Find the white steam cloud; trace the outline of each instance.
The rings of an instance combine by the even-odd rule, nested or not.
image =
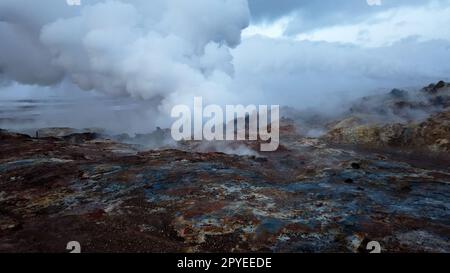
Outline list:
[[[30,19],[24,15],[22,22],[20,16],[7,16],[15,11],[20,14],[18,1],[1,2],[1,14],[0,34],[4,39],[0,46],[0,68],[4,78],[11,79],[20,83],[45,85],[57,83],[66,77],[85,90],[95,90],[111,94],[125,95],[146,99],[162,99],[173,93],[181,93],[205,90],[214,86],[213,79],[217,77],[231,77],[233,73],[232,58],[228,48],[237,46],[240,42],[241,30],[247,27],[249,22],[249,12],[246,0],[195,0],[191,1],[177,0],[135,1],[128,3],[120,1],[106,1],[83,6],[76,15],[55,19],[56,14],[42,14],[39,6],[45,6],[50,9],[55,1],[48,0],[30,3],[38,8]],[[73,7],[60,7],[63,11]]]

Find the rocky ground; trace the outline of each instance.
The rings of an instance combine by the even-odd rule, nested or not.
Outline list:
[[[66,252],[67,241],[81,242],[83,252],[364,252],[368,241],[379,241],[384,252],[450,252],[450,159],[448,155],[450,139],[449,84],[439,82],[413,94],[397,89],[384,96],[364,98],[337,119],[323,121],[324,134],[315,138],[303,134],[298,121],[289,118],[282,121],[280,150],[272,153],[258,153],[252,143],[227,144],[253,153],[228,154],[210,150],[198,143],[183,143],[175,148],[145,149],[128,141],[126,136],[109,137],[94,133],[76,133],[66,129],[40,131],[39,138],[0,130],[0,252]],[[164,129],[153,134],[164,138]]]

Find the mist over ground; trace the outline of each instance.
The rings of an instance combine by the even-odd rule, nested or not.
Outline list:
[[[82,6],[69,6],[62,0],[26,1],[1,0],[0,8],[0,128],[45,127],[100,127],[116,132],[139,133],[152,131],[156,126],[169,126],[171,121],[169,113],[174,104],[192,104],[194,96],[203,96],[205,103],[228,104],[278,104],[298,109],[330,114],[339,112],[346,103],[362,96],[384,92],[393,88],[418,88],[439,80],[450,80],[450,0],[406,1],[383,1],[382,6],[369,6],[365,0],[334,1],[285,1],[281,4],[274,1],[232,0],[82,1]]]

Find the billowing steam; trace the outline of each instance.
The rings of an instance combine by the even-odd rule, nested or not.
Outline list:
[[[331,111],[347,98],[365,95],[375,89],[409,86],[422,86],[430,82],[450,79],[450,57],[450,37],[426,40],[414,37],[373,48],[329,42],[316,42],[282,38],[247,37],[241,41],[241,33],[250,23],[250,12],[247,0],[133,0],[100,0],[82,1],[82,6],[68,6],[64,0],[1,0],[0,6],[0,94],[21,85],[58,90],[68,86],[72,89],[90,90],[110,96],[124,96],[144,101],[151,114],[140,112],[136,114],[152,120],[150,128],[154,128],[156,119],[164,120],[172,104],[190,104],[194,96],[203,96],[206,103],[277,104]],[[449,7],[443,8],[435,6],[433,10],[450,11]],[[46,121],[52,120],[52,115],[46,115]],[[157,111],[163,111],[165,115],[156,115]],[[87,124],[95,118],[85,118]],[[404,18],[404,24],[408,24],[408,18]],[[121,116],[120,122],[128,118]]]
[[[233,72],[229,47],[234,47],[240,43],[240,31],[248,25],[249,13],[246,1],[242,0],[213,1],[205,0],[184,1],[176,0],[159,0],[155,1],[134,1],[130,3],[115,1],[108,1],[87,5],[80,10],[79,14],[56,20],[40,20],[40,18],[17,17],[8,19],[9,10],[19,7],[19,3],[11,1],[2,2],[1,11],[2,21],[0,30],[2,39],[0,63],[4,77],[23,83],[45,85],[58,83],[64,78],[68,78],[84,90],[95,90],[111,94],[128,95],[134,97],[146,99],[164,98],[175,92],[180,93],[207,88],[214,77],[230,77]],[[34,1],[31,6],[44,6],[50,9],[55,1]],[[36,12],[33,16],[44,16]],[[63,10],[73,8],[64,6]],[[36,23],[42,23],[41,28]]]

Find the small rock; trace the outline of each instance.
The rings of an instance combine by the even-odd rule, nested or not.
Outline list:
[[[344,182],[348,184],[351,184],[355,181],[353,179],[349,178],[344,181]]]
[[[445,87],[446,85],[447,84],[443,81],[440,81],[436,84],[435,89],[439,89]]]

